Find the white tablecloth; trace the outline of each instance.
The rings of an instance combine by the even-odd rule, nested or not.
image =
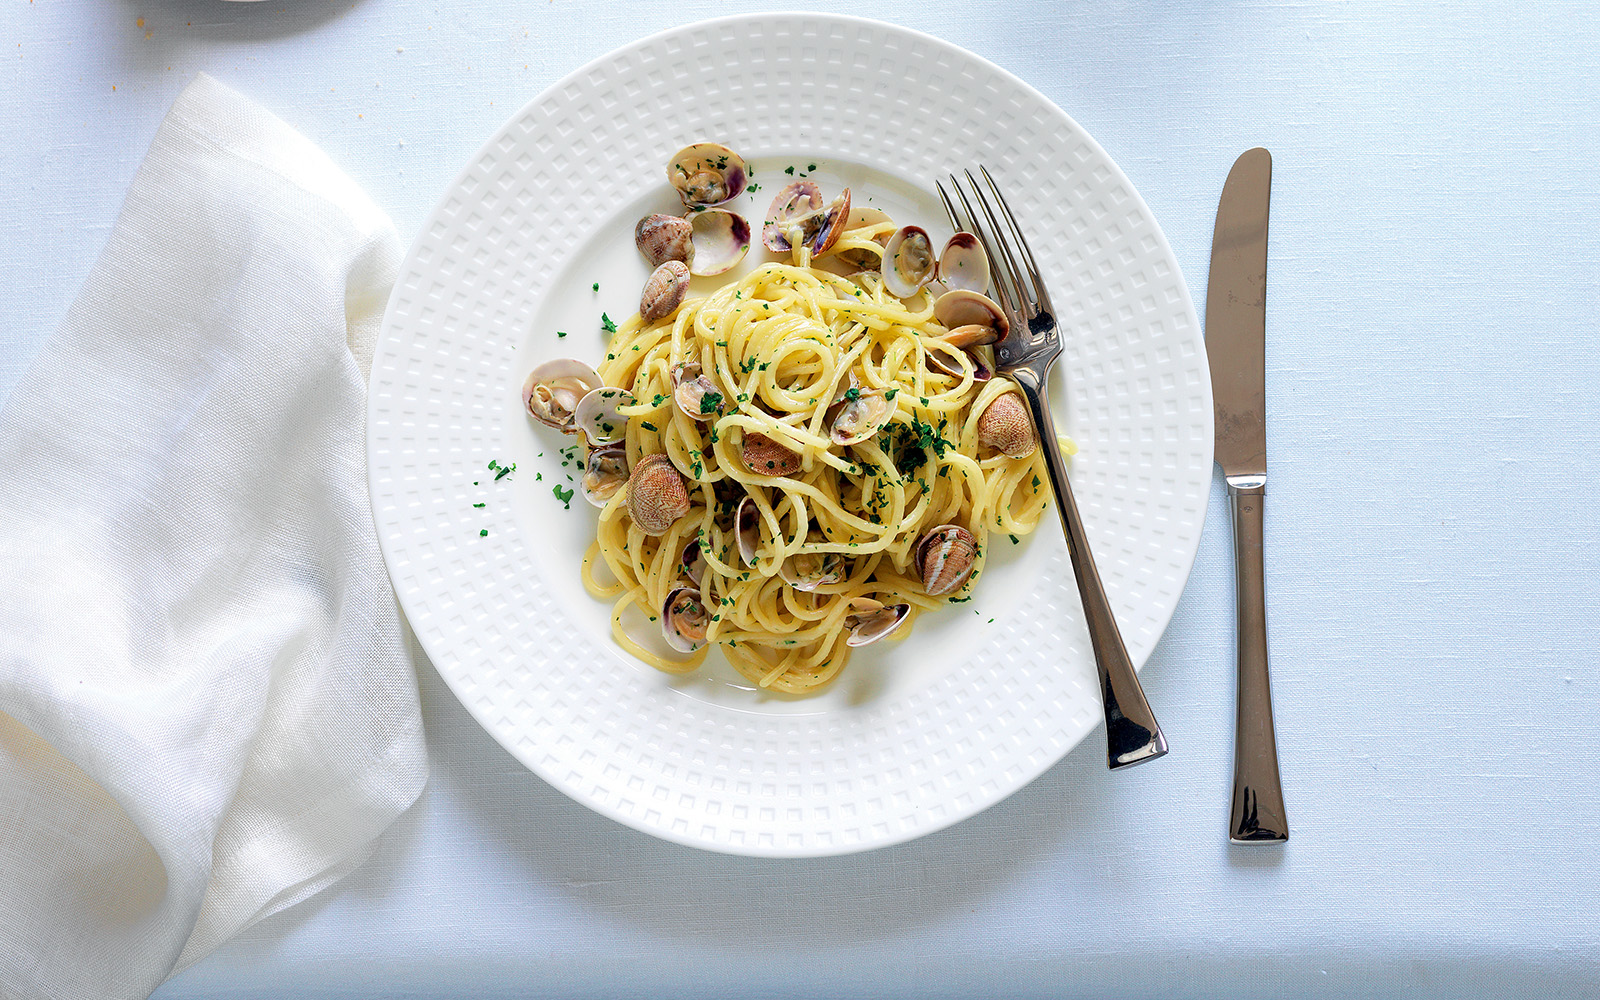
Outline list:
[[[661,843],[587,812],[527,772],[478,729],[428,665],[420,672],[433,782],[363,867],[331,890],[262,923],[159,990],[156,997],[583,996],[1329,996],[1594,995],[1600,988],[1600,795],[1590,769],[1600,752],[1595,644],[1600,635],[1600,349],[1600,98],[1600,24],[1582,5],[1119,3],[884,3],[817,5],[897,21],[955,41],[1023,76],[1088,128],[1130,175],[1166,230],[1202,312],[1215,201],[1232,158],[1259,143],[1275,154],[1267,358],[1271,462],[1267,571],[1280,751],[1294,838],[1282,851],[1226,844],[1232,738],[1232,552],[1220,483],[1188,590],[1143,678],[1174,748],[1168,759],[1122,774],[1105,772],[1098,733],[1022,792],[974,819],[912,844],[847,858],[781,862],[722,857]],[[205,70],[270,107],[326,150],[411,237],[457,169],[505,117],[564,72],[647,31],[760,4],[271,0],[250,6],[199,0],[8,5],[0,18],[6,100],[0,103],[0,391],[8,393],[88,273],[159,120],[183,84]]]

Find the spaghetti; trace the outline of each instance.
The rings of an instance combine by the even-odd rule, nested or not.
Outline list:
[[[951,330],[936,319],[932,292],[921,290],[906,300],[888,292],[876,271],[845,274],[815,266],[802,245],[787,263],[768,263],[652,323],[635,316],[619,326],[597,371],[605,385],[627,390],[632,400],[614,411],[625,420],[625,468],[637,471],[646,456],[666,455],[688,495],[688,510],[656,534],[638,524],[638,474],[605,501],[581,574],[589,593],[614,600],[612,627],[615,640],[636,657],[666,672],[692,672],[715,645],[742,675],[762,688],[789,693],[814,692],[845,667],[852,646],[893,630],[904,636],[919,613],[967,596],[982,569],[991,531],[1018,537],[1032,532],[1049,504],[1042,459],[1036,448],[1019,458],[991,447],[979,428],[990,407],[1019,409],[1017,389],[1008,379],[990,379],[980,352],[951,348]],[[880,258],[892,223],[880,217],[845,229],[824,264]],[[663,656],[629,634],[630,609],[692,641],[685,656]]]

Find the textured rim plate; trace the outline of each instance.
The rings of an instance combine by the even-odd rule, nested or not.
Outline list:
[[[398,595],[424,648],[459,699],[494,738],[548,782],[600,813],[662,838],[711,850],[771,857],[838,854],[904,842],[972,815],[1024,785],[1073,747],[1100,722],[1097,683],[1060,530],[1052,514],[1029,543],[996,558],[975,608],[924,617],[913,636],[851,666],[830,696],[807,702],[764,696],[715,676],[685,681],[654,672],[621,653],[603,628],[608,608],[582,593],[572,555],[594,519],[579,499],[568,512],[548,492],[563,481],[552,442],[521,418],[516,395],[530,363],[548,356],[595,354],[602,342],[591,333],[555,344],[550,324],[605,301],[617,316],[636,310],[637,276],[616,277],[615,245],[628,246],[638,210],[665,205],[664,162],[674,149],[703,137],[725,142],[752,158],[771,198],[773,163],[837,163],[842,176],[899,179],[901,205],[928,208],[935,176],[981,160],[1000,178],[1030,233],[1062,315],[1067,351],[1056,368],[1057,418],[1082,448],[1070,474],[1132,659],[1142,666],[1170,619],[1197,550],[1211,479],[1212,403],[1200,328],[1175,258],[1148,208],[1106,153],[1070,118],[1017,78],[950,44],[890,24],[811,14],[738,17],[700,23],[644,39],[577,70],[522,109],[486,144],[445,195],[408,255],[390,302],[370,385],[369,464],[376,524]],[[585,300],[596,272],[575,270],[578,261],[604,270],[607,299]],[[503,483],[484,468],[489,458],[519,463]]]

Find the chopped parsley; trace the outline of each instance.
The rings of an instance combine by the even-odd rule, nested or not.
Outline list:
[[[557,330],[556,333],[559,338],[564,338],[568,336],[568,333],[565,331]]]
[[[486,537],[488,534],[488,529],[480,529],[480,537]]]
[[[701,397],[699,413],[704,414],[716,412],[723,402],[723,397],[721,393],[715,392],[707,392]]]
[[[617,325],[609,317],[605,312],[602,312],[601,321],[602,328],[607,332],[615,333],[617,329]]]
[[[575,494],[573,489],[555,485],[552,491],[554,496],[563,503],[566,509],[570,509],[570,504]]]
[[[792,176],[795,174],[795,167],[791,165],[785,169],[785,174]]]
[[[479,502],[481,503],[476,503],[472,505],[474,508],[479,509],[486,507],[486,503]]]
[[[592,287],[593,292],[598,292],[599,286],[598,282],[595,282]]]

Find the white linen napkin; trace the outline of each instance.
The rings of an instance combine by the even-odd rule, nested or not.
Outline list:
[[[417,797],[427,776],[415,675],[370,515],[364,452],[366,369],[401,250],[388,218],[310,142],[237,93],[202,75],[184,91],[159,129],[103,253],[66,318],[0,414],[0,997],[139,998],[249,924],[309,896],[358,865],[379,833]]]

